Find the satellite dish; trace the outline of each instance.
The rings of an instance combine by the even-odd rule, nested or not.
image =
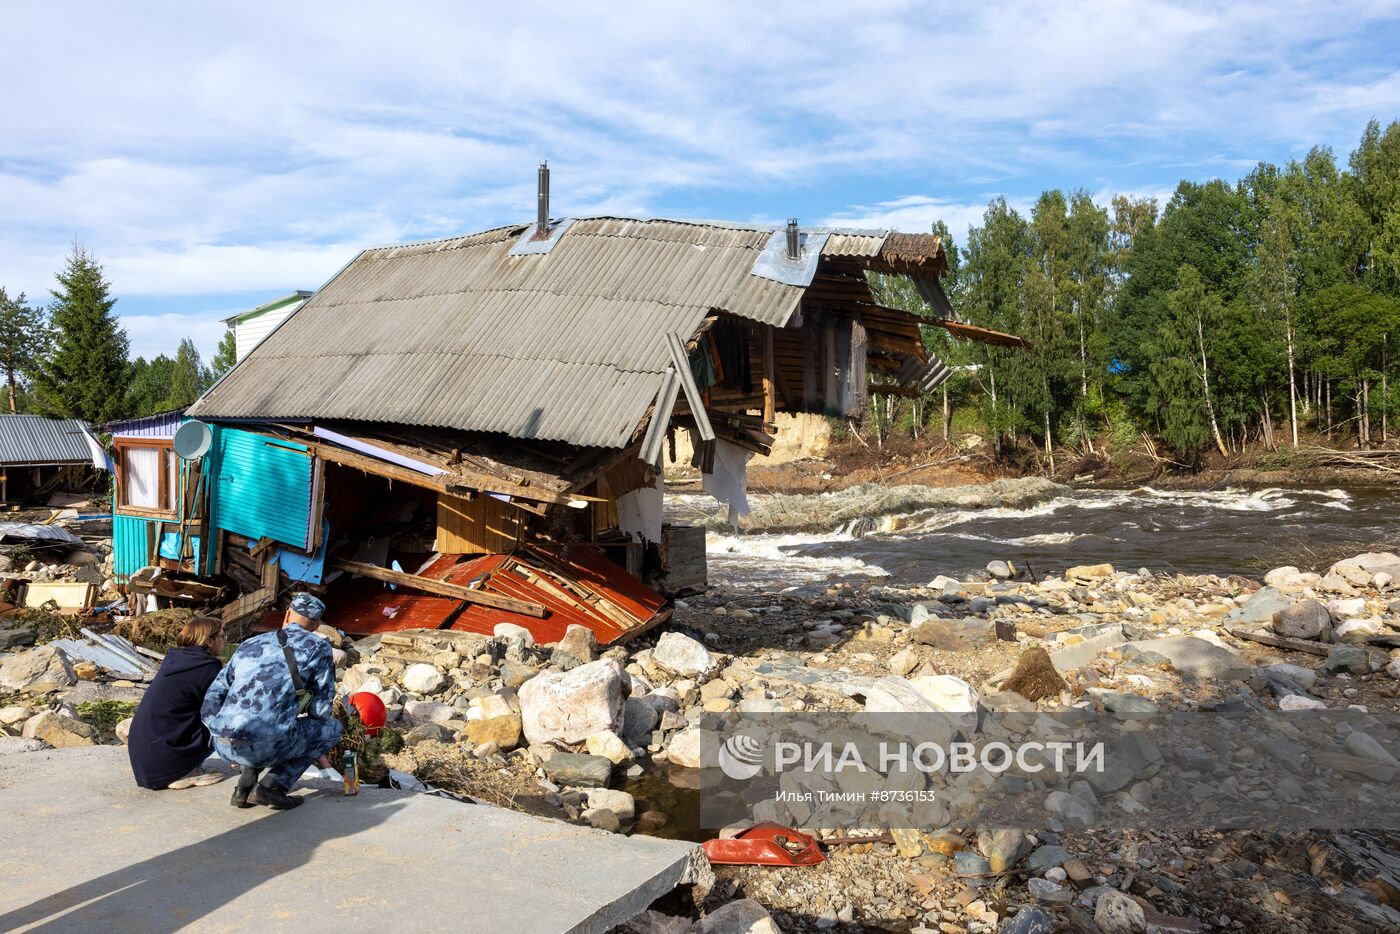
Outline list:
[[[207,453],[212,443],[212,433],[208,425],[199,421],[188,421],[179,426],[173,437],[173,449],[178,456],[186,460],[197,460]]]

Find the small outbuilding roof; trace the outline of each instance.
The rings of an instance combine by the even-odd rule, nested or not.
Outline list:
[[[249,310],[243,311],[221,320],[224,324],[232,325],[242,320],[290,303],[305,300],[313,294],[310,290],[296,290],[291,293],[265,303]]]
[[[13,415],[0,415],[0,466],[101,464],[101,450],[85,422],[77,419],[57,419],[34,415]]]
[[[646,415],[670,362],[664,335],[691,336],[706,316],[719,311],[777,327],[792,322],[818,262],[935,277],[947,267],[939,237],[871,231],[803,230],[811,250],[807,278],[768,273],[779,228],[714,222],[592,217],[556,222],[548,239],[536,240],[529,225],[505,227],[457,238],[364,250],[188,410],[194,418],[301,421],[334,419],[486,432],[586,446],[625,448]]]

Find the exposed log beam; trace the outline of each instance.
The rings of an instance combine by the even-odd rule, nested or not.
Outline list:
[[[346,559],[332,559],[330,563],[332,567],[352,573],[415,590],[483,605],[506,611],[539,618],[545,618],[549,612],[544,606],[488,592],[470,589],[462,586]]]

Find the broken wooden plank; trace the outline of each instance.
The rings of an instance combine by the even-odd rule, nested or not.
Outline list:
[[[95,585],[88,583],[54,582],[35,582],[27,584],[23,605],[30,608],[38,608],[51,601],[61,609],[82,609],[92,606],[97,592]]]
[[[375,565],[343,559],[334,559],[329,562],[331,566],[352,573],[431,594],[448,597],[492,607],[501,610],[539,618],[547,617],[549,611],[541,605],[478,590],[474,590],[458,585],[380,567]]]
[[[221,616],[225,625],[229,625],[240,621],[248,617],[264,611],[274,603],[275,595],[272,591],[262,589],[246,594],[223,608]]]
[[[459,471],[444,474],[428,475],[366,455],[353,452],[327,444],[308,443],[308,447],[312,453],[324,460],[411,485],[433,490],[453,492],[472,491],[493,492],[538,502],[567,505],[572,500],[591,501],[592,497],[577,494],[554,492],[537,487],[529,488],[484,475]]]
[[[1281,636],[1271,632],[1247,629],[1243,627],[1226,627],[1227,633],[1237,638],[1273,647],[1323,656],[1328,655],[1333,646],[1329,644],[1308,640]]]

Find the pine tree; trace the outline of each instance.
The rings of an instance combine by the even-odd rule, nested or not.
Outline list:
[[[237,363],[237,357],[235,333],[233,328],[228,328],[222,338],[211,361],[210,373],[211,381],[219,379]]]
[[[192,340],[187,337],[180,342],[171,372],[169,392],[162,404],[162,409],[168,411],[182,408],[194,402],[203,392],[209,382],[209,375],[202,363],[200,355]]]
[[[132,363],[132,376],[127,395],[127,413],[135,418],[151,415],[164,410],[166,401],[171,394],[171,384],[175,361],[162,354],[148,361],[143,357],[139,357]]]
[[[55,335],[51,352],[37,362],[32,376],[37,405],[46,414],[80,418],[93,422],[109,421],[126,415],[127,391],[131,377],[131,366],[127,358],[128,338],[111,312],[115,302],[100,265],[84,247],[75,244],[64,270],[56,275],[59,286],[54,292],[49,314]]]
[[[12,414],[20,411],[17,402],[18,392],[23,386],[24,375],[32,370],[36,357],[46,345],[50,336],[42,309],[28,306],[24,293],[13,299],[0,287],[0,367],[5,377],[9,410]]]

